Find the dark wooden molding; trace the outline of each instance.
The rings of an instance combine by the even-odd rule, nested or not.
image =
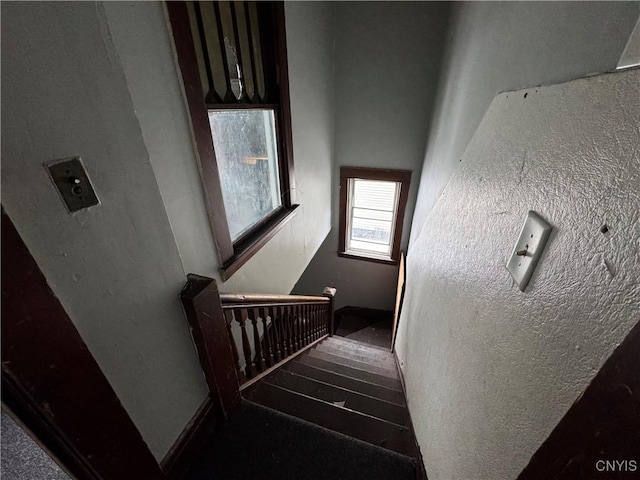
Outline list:
[[[290,110],[290,95],[287,54],[285,20],[284,1],[278,2],[273,2],[273,12],[275,27],[276,51],[276,61],[280,100],[280,107],[278,111],[281,129],[277,129],[281,135],[281,154],[284,154],[284,160],[281,164],[281,179],[285,196],[285,205],[289,207],[295,204],[296,199],[295,190],[295,180],[293,143],[292,132],[292,124]]]
[[[412,171],[406,170],[400,170],[341,166],[340,171],[339,229],[339,238],[338,255],[342,257],[363,260],[392,265],[398,265],[399,260],[403,225]],[[348,208],[349,182],[351,178],[397,182],[401,184],[400,193],[396,215],[396,222],[393,234],[393,242],[390,259],[381,258],[374,255],[360,254],[346,251],[346,244]]]
[[[207,384],[212,402],[217,416],[224,419],[239,405],[240,399],[239,385],[228,332],[215,280],[201,276],[189,274],[187,283],[181,293],[181,298]]]
[[[198,162],[208,214],[219,258],[223,261],[233,256],[234,252],[227,221],[220,181],[220,177],[214,151],[204,94],[198,70],[197,58],[193,41],[186,2],[176,1],[168,1],[166,4],[173,34],[174,45],[182,77],[182,83],[187,104],[195,147],[195,151]]]
[[[191,464],[202,450],[208,437],[214,433],[215,428],[217,421],[215,409],[210,397],[208,396],[194,415],[163,459],[160,464],[162,471],[166,473],[169,479],[174,480],[179,480],[185,477],[188,469]]]
[[[607,480],[637,478],[640,472],[640,377],[639,373],[640,359],[640,321],[610,356],[584,392],[576,401],[533,456],[517,479],[522,480],[552,479],[563,480],[602,478]],[[616,471],[599,469],[608,467],[599,461],[622,462]],[[628,461],[633,461],[636,465],[630,470]]]
[[[246,97],[239,102],[229,98],[222,103],[211,103],[203,90],[186,2],[167,1],[167,9],[173,35],[173,40],[185,94],[208,214],[220,262],[223,281],[227,280],[271,239],[295,211],[295,183],[293,157],[293,148],[284,10],[284,2],[258,2],[257,6],[261,27],[262,45],[273,48],[263,48],[265,85],[268,90],[264,103],[250,103]],[[282,208],[253,227],[242,237],[232,242],[226,215],[219,172],[208,117],[208,109],[274,109]]]
[[[68,471],[80,479],[91,478],[111,479],[130,478],[160,479],[165,478],[151,452],[57,298],[6,213],[2,211],[2,400],[12,411],[65,466]]]

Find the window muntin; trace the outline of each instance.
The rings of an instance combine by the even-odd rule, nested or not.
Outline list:
[[[411,171],[342,166],[340,170],[340,186],[339,237],[338,256],[397,265],[400,257],[400,246],[404,216],[407,201],[411,175]]]
[[[397,206],[401,184],[397,182],[357,179],[358,178],[349,179],[349,208],[346,252],[370,254],[378,255],[390,259],[393,242]]]
[[[283,2],[205,1],[167,2],[177,59],[181,72],[203,186],[205,202],[220,262],[223,281],[229,278],[270,240],[296,212],[294,174],[284,10]],[[228,175],[220,170],[217,157],[230,156],[215,150],[222,148],[219,140],[214,143],[210,113],[225,110],[271,111],[272,119],[263,123],[271,130],[263,143],[276,154],[254,155],[256,164],[264,164],[250,170],[257,175]],[[242,196],[234,192],[234,184],[246,193],[248,186],[261,186],[265,188],[244,197],[246,203],[241,207],[238,201]]]
[[[222,191],[230,235],[233,243],[254,226],[281,207],[279,172],[276,142],[274,110],[268,109],[244,109],[230,110],[209,110],[209,120],[220,177]]]

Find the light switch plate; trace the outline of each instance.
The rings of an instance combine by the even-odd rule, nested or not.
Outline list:
[[[511,275],[521,291],[524,291],[529,281],[541,255],[551,231],[552,227],[544,220],[533,211],[529,211],[518,240],[506,266]]]
[[[70,158],[48,162],[44,164],[50,176],[69,212],[74,212],[100,203],[96,195],[83,164],[79,156]]]

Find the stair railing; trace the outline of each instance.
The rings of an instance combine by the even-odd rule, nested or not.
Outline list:
[[[334,308],[333,301],[336,290],[330,287],[326,287],[322,296],[251,294],[220,294],[220,298],[231,346],[237,377],[242,388],[248,386],[272,370],[333,333],[334,329]]]

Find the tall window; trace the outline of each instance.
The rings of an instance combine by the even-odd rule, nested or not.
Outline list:
[[[279,2],[203,1],[199,2],[167,2],[176,51],[185,89],[199,160],[206,202],[220,260],[223,279],[227,279],[261,248],[284,224],[295,211],[292,146],[283,4]]]
[[[369,260],[385,263],[397,264],[399,259],[402,228],[411,175],[411,171],[347,167],[341,167],[340,237],[339,252],[340,256]]]

